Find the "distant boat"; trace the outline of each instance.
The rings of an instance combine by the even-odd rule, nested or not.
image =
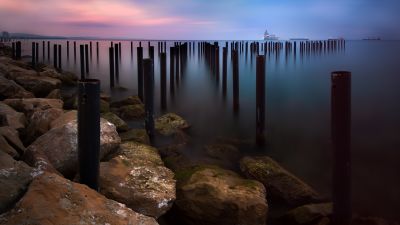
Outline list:
[[[264,40],[278,40],[278,36],[277,38],[274,34],[269,34],[267,30],[266,30],[264,34]]]

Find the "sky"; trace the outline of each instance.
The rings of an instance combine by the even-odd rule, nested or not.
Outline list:
[[[82,36],[112,38],[135,38],[177,40],[175,39],[202,40],[231,40],[246,39],[253,40],[262,39],[265,30],[283,39],[292,38],[300,38],[321,39],[341,37],[349,39],[357,39],[369,37],[380,37],[384,39],[400,39],[400,0],[0,0],[0,31],[19,32],[47,35],[68,36]]]

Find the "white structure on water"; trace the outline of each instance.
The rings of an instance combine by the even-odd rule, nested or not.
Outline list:
[[[269,34],[267,30],[266,30],[264,34],[264,40],[278,40],[278,36],[277,38],[274,34]]]

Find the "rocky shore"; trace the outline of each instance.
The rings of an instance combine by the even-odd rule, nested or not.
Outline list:
[[[0,50],[0,224],[33,224],[37,225],[98,224],[106,225],[123,224],[142,224],[244,225],[285,224],[323,225],[330,224],[332,204],[323,198],[310,186],[267,156],[246,156],[242,150],[252,145],[252,141],[224,138],[216,139],[215,143],[204,143],[205,159],[197,160],[190,159],[185,154],[193,138],[186,131],[190,126],[190,122],[173,113],[167,113],[155,119],[157,138],[163,141],[153,145],[142,127],[130,127],[128,121],[144,121],[144,105],[136,95],[116,101],[106,94],[101,95],[100,188],[99,193],[78,182],[77,131],[76,93],[62,91],[68,88],[74,88],[78,79],[74,74],[57,70],[47,65],[40,65],[34,70],[28,62],[11,60],[8,47],[3,46]],[[374,218],[354,217],[353,224],[397,224]]]

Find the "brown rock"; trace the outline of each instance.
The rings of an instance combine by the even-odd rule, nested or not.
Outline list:
[[[329,218],[331,216],[332,212],[332,203],[320,203],[318,204],[310,204],[301,206],[291,210],[284,215],[281,219],[281,220],[284,224],[303,225],[315,224],[319,224],[319,222],[325,218]]]
[[[128,124],[123,120],[120,118],[115,114],[111,112],[105,112],[107,113],[102,113],[101,117],[112,123],[116,126],[118,132],[125,131],[127,131],[129,128]]]
[[[29,117],[36,111],[47,110],[45,109],[53,108],[62,109],[63,107],[63,101],[59,99],[34,98],[28,98],[26,99],[7,99],[3,101],[6,104],[10,106],[16,110],[20,112],[24,112],[27,117]]]
[[[51,99],[61,99],[61,93],[60,89],[55,89],[49,93],[46,98]]]
[[[62,115],[63,115],[63,111],[62,109],[54,108],[50,108],[45,110],[35,111],[30,118],[30,123],[28,124],[27,131],[27,142],[30,143],[40,136],[47,132],[51,127],[50,125],[52,121],[53,121]]]
[[[132,129],[128,131],[123,133],[120,133],[121,140],[122,142],[129,141],[134,141],[145,144],[150,144],[150,139],[145,129]]]
[[[187,121],[186,121],[181,117],[173,113],[168,113],[160,117],[155,120],[155,129],[161,134],[167,136],[169,136],[176,133],[178,130],[183,129],[189,128],[190,126]]]
[[[33,93],[26,91],[23,87],[11,80],[9,80],[4,77],[0,74],[0,100],[3,100],[7,98],[34,98],[35,96],[34,97]]]
[[[25,128],[25,125],[26,119],[24,114],[16,111],[8,105],[3,103],[4,102],[0,102],[0,124],[3,126],[8,126],[12,127],[17,130],[20,130]]]
[[[112,108],[112,111],[117,114],[117,115],[123,119],[129,120],[136,119],[144,118],[145,114],[144,104],[137,104],[135,105],[126,105],[119,108]]]
[[[83,224],[101,224],[124,225],[129,224],[154,225],[158,224],[153,218],[147,217],[137,213],[117,202],[108,199],[84,185],[75,183],[54,174],[45,173],[33,180],[25,196],[21,199],[13,210],[0,216],[0,224],[14,225],[27,224],[43,225],[54,224],[60,225]]]
[[[117,108],[128,105],[131,105],[142,104],[142,102],[138,96],[130,96],[127,98],[119,101],[115,101],[110,103],[110,107]]]
[[[44,97],[48,95],[51,91],[60,87],[61,85],[61,81],[57,79],[49,77],[41,76],[23,75],[22,75],[15,77],[15,81],[27,90],[35,94],[35,96],[42,97]]]
[[[62,115],[56,119],[51,122],[50,125],[50,129],[56,128],[57,127],[61,127],[66,124],[74,120],[77,120],[77,110],[71,110],[66,112]]]
[[[24,153],[26,149],[20,139],[18,131],[11,127],[7,126],[2,126],[4,127],[0,127],[0,136],[2,140],[0,141],[1,145],[1,149],[7,152],[7,150],[10,151],[12,157],[17,157],[23,154],[25,154]]]

